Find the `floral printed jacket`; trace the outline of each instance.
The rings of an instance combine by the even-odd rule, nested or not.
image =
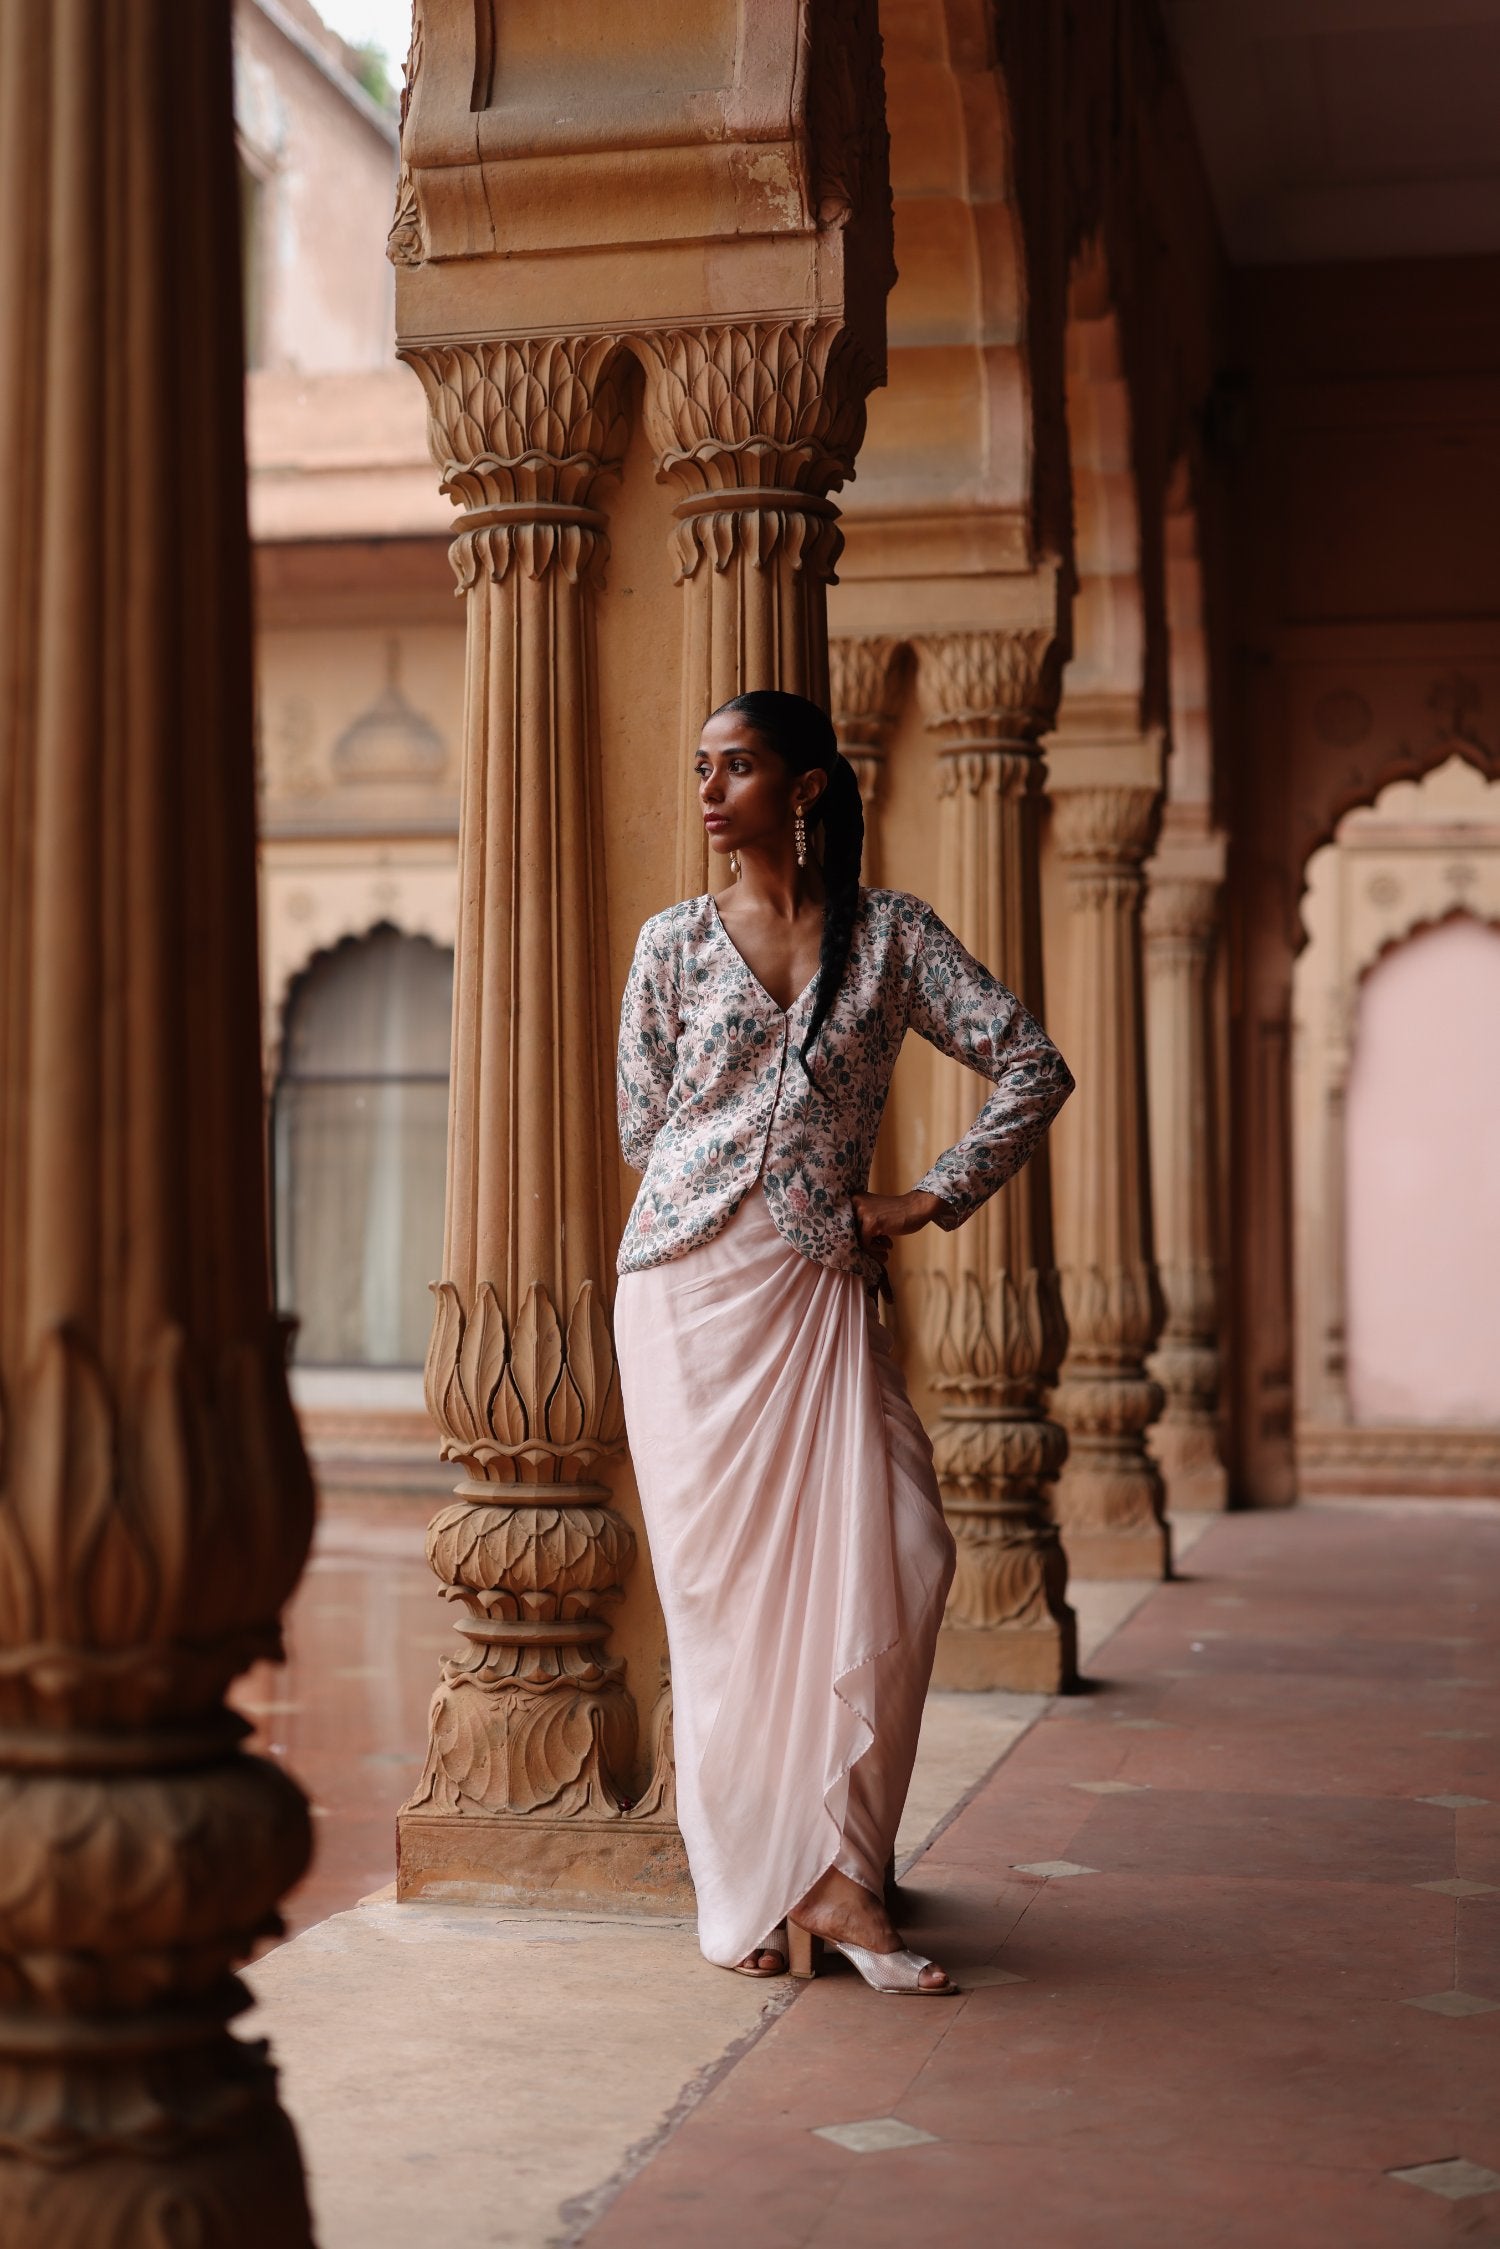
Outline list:
[[[719,1233],[759,1178],[775,1224],[788,1243],[812,1261],[877,1280],[881,1267],[859,1245],[851,1196],[864,1191],[892,1072],[908,1028],[992,1081],[995,1089],[971,1127],[918,1182],[946,1206],[935,1222],[949,1231],[967,1220],[1029,1157],[1074,1085],[1060,1054],[1015,996],[974,959],[930,907],[904,891],[865,890],[844,981],[811,1054],[816,1091],[798,1060],[817,977],[783,1012],[737,952],[710,894],[670,907],[643,925],[624,995],[618,1056],[620,1142],[628,1163],[645,1174],[622,1239],[617,1268],[623,1274],[679,1258]]]

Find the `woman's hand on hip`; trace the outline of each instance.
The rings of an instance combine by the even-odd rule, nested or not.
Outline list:
[[[884,1263],[888,1258],[894,1237],[916,1233],[933,1221],[942,1207],[939,1197],[925,1190],[914,1190],[900,1197],[858,1192],[852,1199],[861,1248]]]

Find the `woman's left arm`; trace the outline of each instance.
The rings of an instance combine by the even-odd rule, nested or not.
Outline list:
[[[935,1162],[913,1193],[932,1193],[940,1202],[933,1221],[946,1230],[958,1227],[1027,1162],[1075,1085],[1071,1073],[1055,1045],[1014,995],[969,954],[955,934],[928,907],[912,984],[909,1025],[939,1050],[988,1078],[995,1088],[967,1132]]]

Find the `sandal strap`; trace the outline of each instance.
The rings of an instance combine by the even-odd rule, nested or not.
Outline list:
[[[827,1940],[848,1959],[871,1988],[888,1993],[933,1991],[938,1992],[957,1988],[951,1985],[925,1987],[920,1980],[922,1971],[936,1965],[931,1960],[908,1949],[887,1953],[878,1952],[847,1942]]]

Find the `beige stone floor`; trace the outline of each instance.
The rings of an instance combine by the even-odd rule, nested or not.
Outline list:
[[[791,1984],[736,1978],[702,1961],[689,1923],[548,1916],[470,1907],[399,1906],[383,1892],[311,1926],[247,1971],[257,2004],[244,2028],[271,2041],[308,2166],[321,2249],[420,2249],[439,2241],[466,2249],[551,2249],[576,2238],[611,2194],[795,1994]],[[930,1700],[897,1860],[906,1869],[1049,1706],[1048,1697],[936,1694]],[[1086,1665],[1154,1588],[1138,1582],[1073,1587]],[[1174,1525],[1179,1558],[1213,1518],[1184,1518]]]

